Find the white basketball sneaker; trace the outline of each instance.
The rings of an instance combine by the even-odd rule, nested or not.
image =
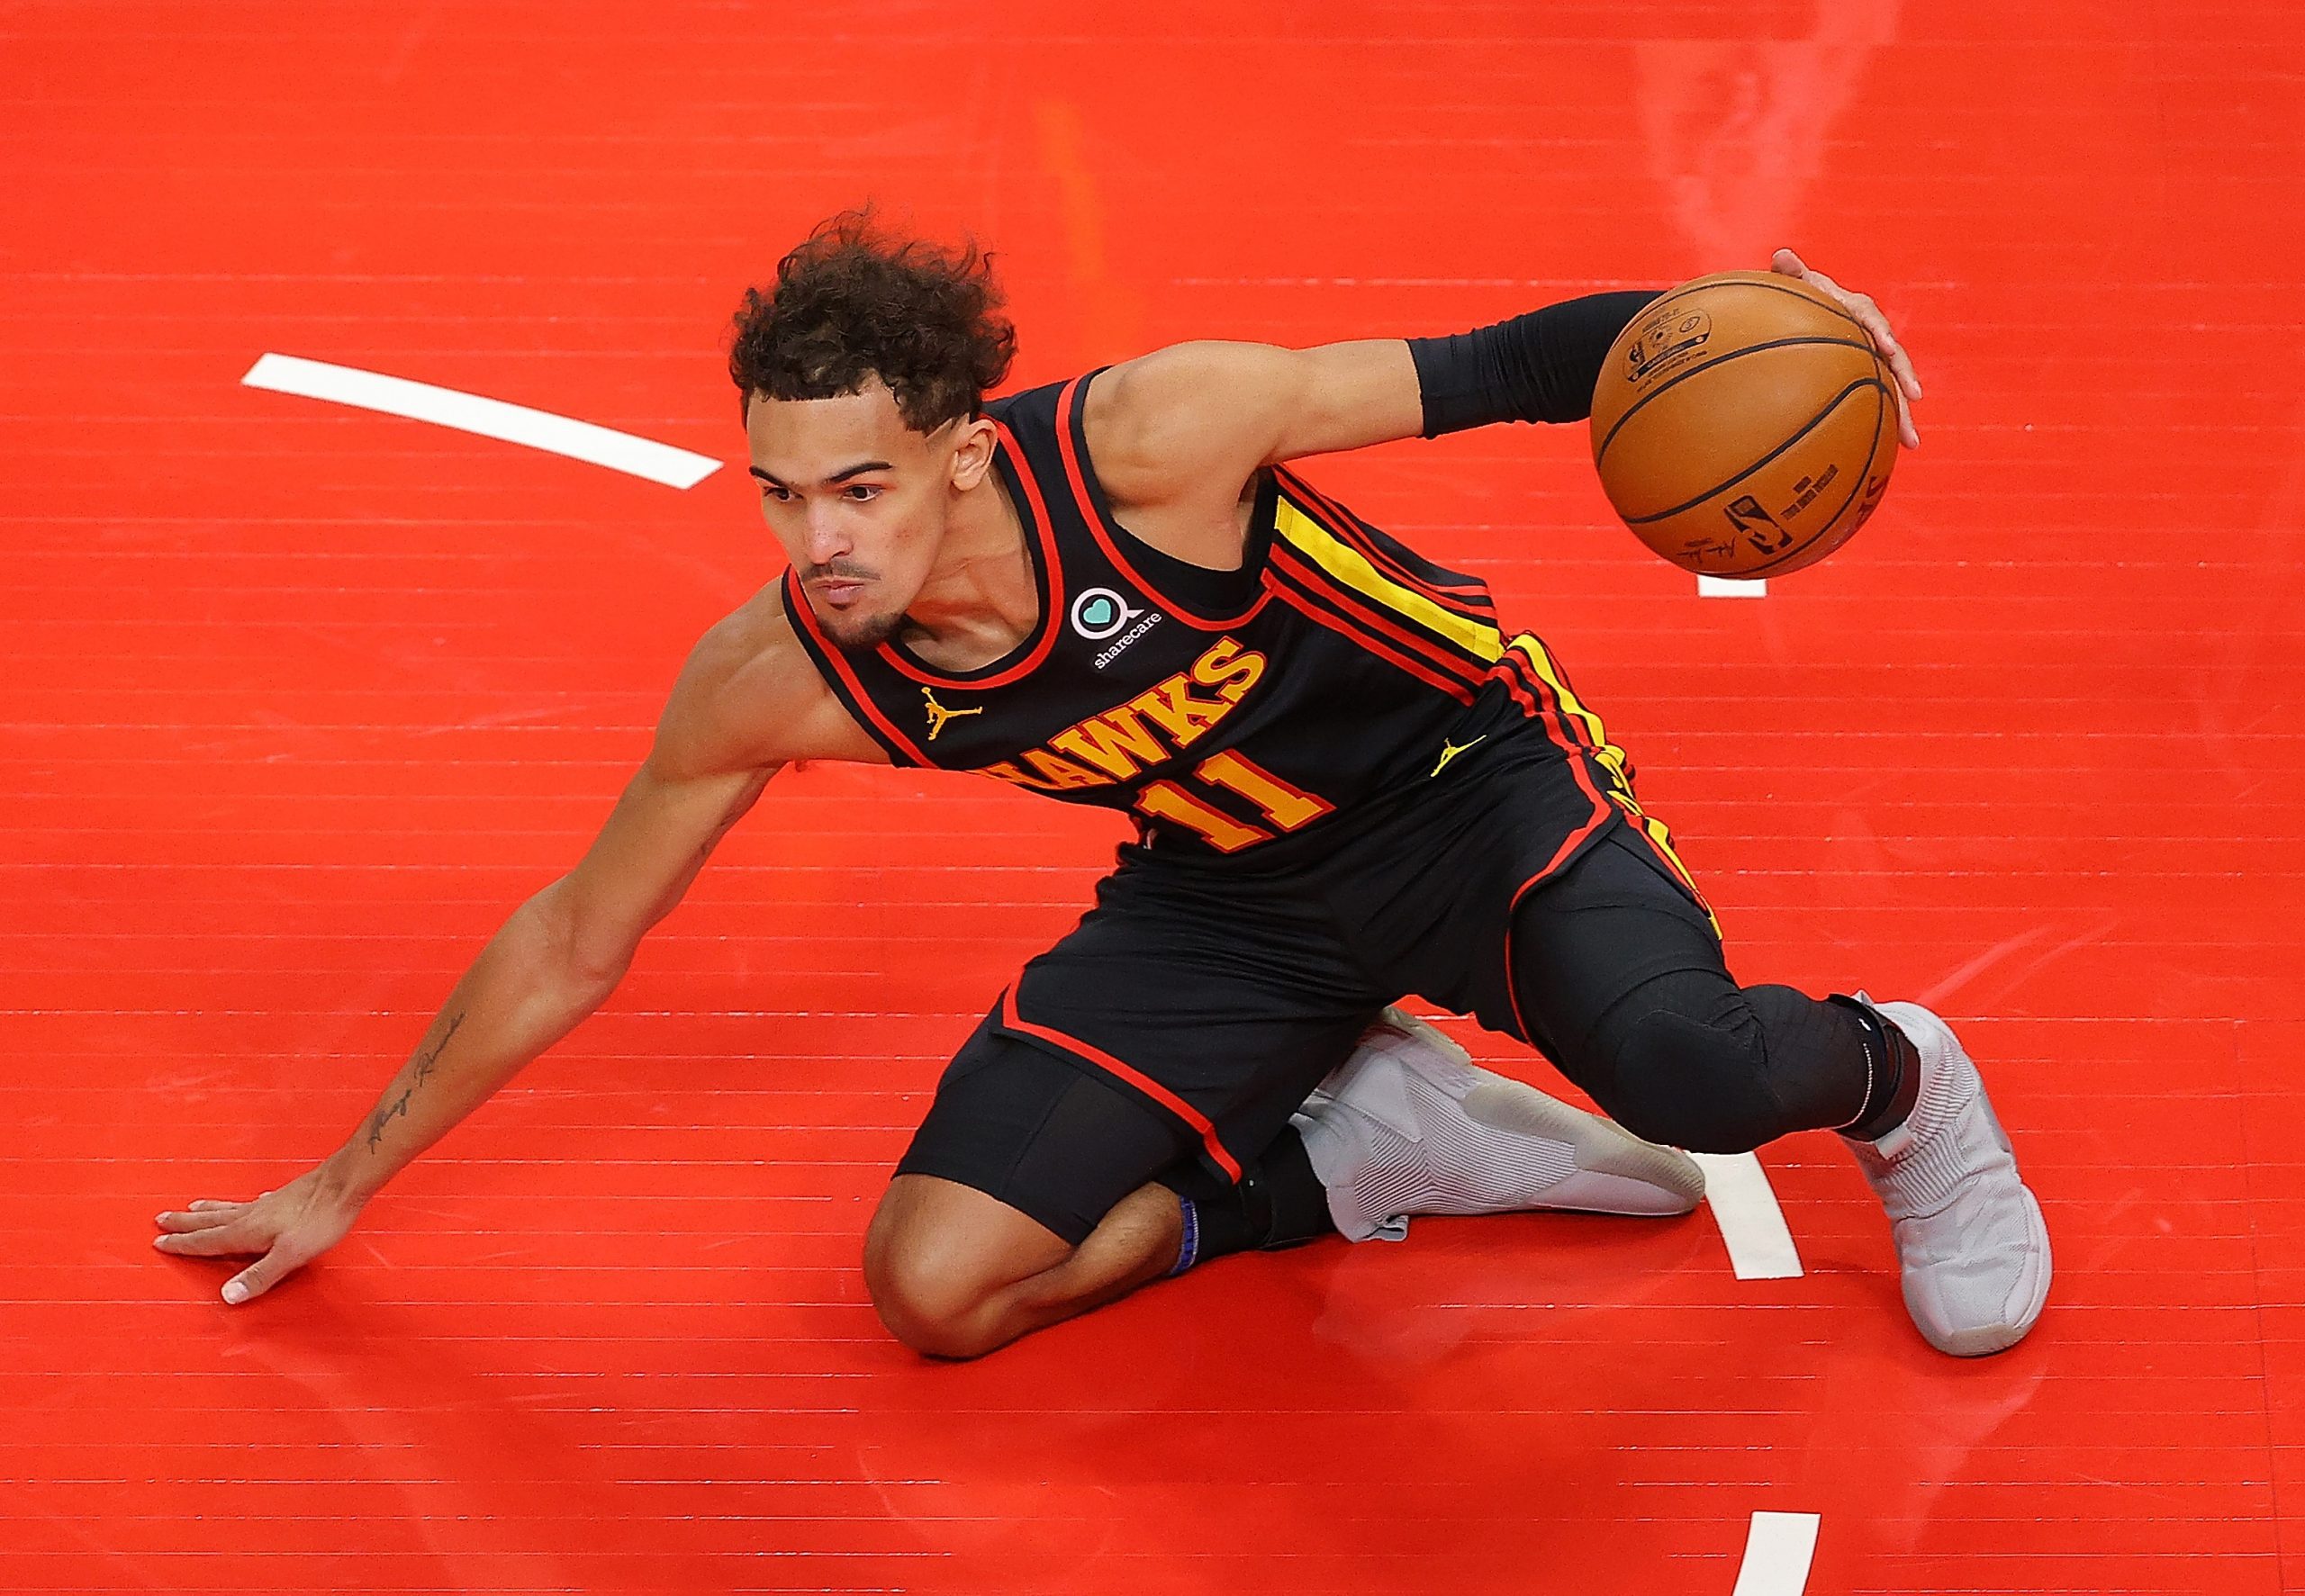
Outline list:
[[[1855,996],[1909,1038],[1920,1059],[1921,1078],[1916,1103],[1905,1123],[1874,1143],[1843,1138],[1891,1218],[1906,1303],[1914,1323],[1933,1347],[1952,1356],[1978,1357],[2006,1349],[2026,1335],[2043,1310],[2052,1275],[2050,1241],[2039,1204],[2020,1177],[2010,1142],[1985,1095],[1978,1071],[1946,1023],[1927,1009],[1911,1002],[1874,1003],[1861,992]]]
[[[1534,1209],[1561,1209],[1635,1215],[1680,1214],[1692,1211],[1704,1195],[1703,1173],[1686,1154],[1642,1141],[1612,1122],[1572,1107],[1532,1087],[1472,1065],[1467,1053],[1435,1027],[1389,1007],[1361,1038],[1351,1058],[1325,1078],[1293,1119],[1326,1193],[1331,1216],[1348,1240],[1402,1239],[1413,1214],[1480,1214]]]

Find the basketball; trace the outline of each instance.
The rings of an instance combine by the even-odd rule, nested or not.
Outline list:
[[[1595,462],[1605,493],[1620,517],[1658,555],[1700,575],[1749,579],[1790,573],[1821,560],[1847,541],[1879,505],[1898,452],[1898,412],[1892,374],[1860,323],[1822,292],[1782,274],[1738,272],[1704,276],[1669,292],[1637,317],[1615,340],[1596,385],[1590,423]]]

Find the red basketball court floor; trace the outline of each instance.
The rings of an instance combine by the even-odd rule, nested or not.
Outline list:
[[[39,4],[0,5],[0,511],[6,673],[0,745],[0,1038],[11,1062],[0,1171],[0,1591],[1722,1593],[1737,1584],[1754,1514],[1815,1515],[1812,1591],[2305,1591],[2305,991],[2300,320],[2305,300],[2305,13],[2257,0],[1848,0],[1525,5]],[[1022,959],[1071,924],[1116,827],[977,780],[819,767],[781,777],[606,1009],[380,1197],[338,1252],[248,1309],[221,1305],[221,1266],[152,1251],[153,1213],[279,1184],[345,1137],[503,913],[575,858],[637,759],[686,645],[778,567],[737,469],[684,491],[508,443],[240,384],[266,352],[412,377],[740,458],[719,342],[736,296],[818,217],[868,195],[1001,250],[1032,383],[1192,335],[1287,341],[1454,329],[1583,291],[1760,266],[1781,242],[1884,302],[1929,384],[1921,447],[1856,544],[1760,597],[1706,598],[1608,522],[1578,430],[1496,429],[1308,466],[1373,519],[1482,574],[1575,668],[1720,905],[1741,976],[1928,999],[1979,1053],[2056,1231],[2061,1273],[2032,1339],[1981,1364],[1937,1357],[1903,1318],[1882,1217],[1828,1137],[1764,1150],[1804,1272],[1740,1281],[1711,1219],[1421,1221],[1411,1242],[1231,1260],[970,1366],[926,1364],[877,1329],[856,1272],[861,1228],[947,1053]],[[1799,1561],[1742,1571],[1751,1591],[1800,1589]],[[1550,1079],[1524,1052],[1464,1032],[1497,1066]]]

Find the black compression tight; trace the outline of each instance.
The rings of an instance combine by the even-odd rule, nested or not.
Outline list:
[[[1848,1126],[1882,1086],[1865,1018],[1847,1003],[1815,1000],[1784,986],[1740,987],[1729,973],[1709,920],[1644,842],[1620,825],[1556,877],[1528,893],[1514,914],[1510,951],[1514,995],[1531,1040],[1614,1119],[1645,1139],[1704,1152],[1742,1153],[1794,1131]]]

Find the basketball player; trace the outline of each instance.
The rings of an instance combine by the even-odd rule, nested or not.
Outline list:
[[[822,225],[740,309],[731,357],[764,514],[791,569],[702,637],[673,688],[653,749],[584,858],[509,917],[365,1123],[324,1164],[250,1203],[201,1202],[159,1218],[166,1251],[263,1255],[224,1288],[242,1303],[338,1240],[383,1183],[609,996],[637,949],[781,766],[806,758],[967,771],[1056,799],[1125,810],[1137,828],[1078,928],[1026,965],[957,1053],[869,1229],[863,1267],[882,1321],[924,1353],[969,1357],[1217,1256],[1326,1235],[1398,1236],[1408,1215],[1548,1206],[1686,1213],[1702,1181],[1680,1149],[1739,1153],[1801,1130],[1838,1131],[1889,1213],[1911,1316],[1931,1345],[1971,1356],[2013,1345],[2040,1312],[2051,1273],[2047,1233],[1970,1060],[1948,1026],[1921,1005],[1737,983],[1704,899],[1632,792],[1631,766],[1539,639],[1503,628],[1483,583],[1403,546],[1289,468],[1302,457],[1500,422],[1582,419],[1608,346],[1652,294],[1596,293],[1456,337],[1283,347],[1194,342],[987,403],[1015,347],[984,258],[895,238],[854,212]],[[1475,1067],[1445,1037],[1389,1006],[1410,993],[1534,1045],[1614,1117],[1614,1125]],[[1780,252],[1775,266],[1830,293],[1865,322],[1910,397],[1921,391],[1877,310]]]

